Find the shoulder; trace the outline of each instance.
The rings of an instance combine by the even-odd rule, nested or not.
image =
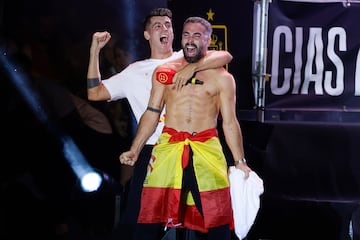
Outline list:
[[[234,78],[233,75],[226,70],[225,69],[219,73],[219,77],[217,78],[217,82],[221,89],[228,91],[235,90],[236,86],[236,83]]]
[[[200,71],[196,73],[196,78],[203,81],[214,84],[218,87],[221,88],[227,88],[230,86],[234,85],[235,82],[232,74],[228,72],[225,68],[221,67],[221,68],[208,69],[206,70]]]
[[[231,87],[231,88],[235,86],[235,81],[233,75],[226,70],[225,68],[221,67],[222,68],[218,68],[205,70],[206,74],[206,75],[201,76],[208,79],[212,79],[212,82],[213,80],[215,84],[221,88],[227,89]]]
[[[129,64],[124,70],[133,70],[131,69],[142,67],[142,66],[152,64],[152,63],[151,59],[141,59],[143,60],[138,60]]]
[[[214,74],[217,74],[218,77],[228,79],[230,80],[233,79],[233,75],[229,72],[223,67],[218,68],[212,69],[214,70]]]
[[[221,83],[228,84],[234,84],[235,82],[233,75],[224,68],[221,68],[221,71],[220,69],[218,73],[219,75],[219,79]]]
[[[232,78],[232,74],[227,71],[224,67],[218,67],[220,68],[215,68],[207,69],[200,72],[202,72],[206,74],[208,76],[212,76],[218,78]]]
[[[174,60],[167,62],[156,67],[156,71],[158,69],[162,69],[166,68],[175,70],[176,71],[177,71],[183,67],[184,58],[182,57],[180,58],[178,58]]]

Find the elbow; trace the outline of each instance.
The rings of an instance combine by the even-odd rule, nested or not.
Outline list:
[[[94,87],[87,90],[87,99],[90,101],[101,101],[110,100],[110,95],[102,88],[98,86],[99,87]]]
[[[88,89],[87,95],[87,99],[90,101],[99,101],[102,99],[99,99],[98,95],[92,91],[89,91]]]
[[[87,97],[88,100],[91,101],[96,101],[96,98],[93,96],[94,95],[88,92]]]

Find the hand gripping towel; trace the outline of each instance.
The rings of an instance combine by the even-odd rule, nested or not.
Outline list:
[[[241,170],[234,167],[236,166],[230,166],[229,171],[230,191],[234,222],[234,228],[236,236],[240,239],[245,238],[253,224],[257,215],[258,211],[260,207],[260,196],[264,191],[263,180],[253,171],[249,172],[249,177],[245,180],[245,173]]]

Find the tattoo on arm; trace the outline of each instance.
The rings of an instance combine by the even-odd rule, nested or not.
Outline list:
[[[149,106],[148,105],[147,110],[158,113],[159,113],[160,115],[161,111],[160,109],[153,108]]]
[[[101,81],[100,78],[96,77],[98,78],[88,78],[87,81],[87,87],[88,89],[99,86]]]

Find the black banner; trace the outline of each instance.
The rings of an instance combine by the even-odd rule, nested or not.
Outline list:
[[[314,3],[275,1],[269,5],[268,49],[268,71],[271,75],[270,81],[266,83],[266,108],[305,109],[320,110],[360,111],[360,33],[359,29],[360,19],[360,4],[345,5],[341,3]]]

